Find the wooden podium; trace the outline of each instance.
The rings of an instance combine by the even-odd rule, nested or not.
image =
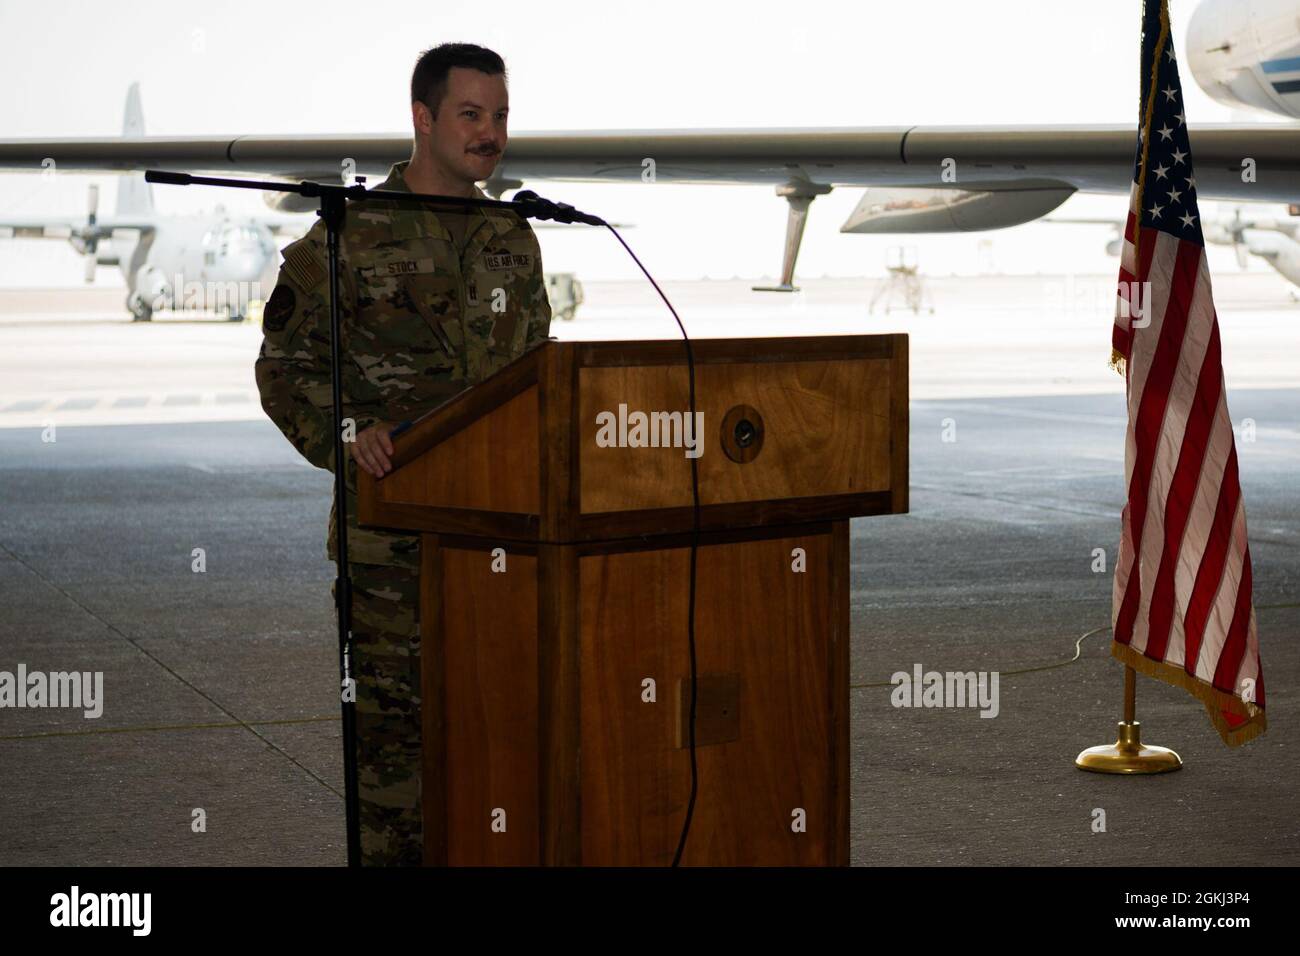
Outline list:
[[[364,525],[421,532],[424,861],[433,865],[670,865],[690,798],[688,602],[692,498],[687,365],[682,341],[549,342],[420,419],[395,441],[394,470],[380,480],[360,473],[359,519]],[[908,510],[908,354],[905,334],[694,341],[697,401],[704,425],[696,446],[701,514],[695,618],[697,794],[683,865],[847,865],[849,860],[849,518]]]

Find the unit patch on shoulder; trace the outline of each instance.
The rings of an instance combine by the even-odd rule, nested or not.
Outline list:
[[[293,291],[287,284],[280,284],[275,288],[263,309],[262,323],[265,330],[272,332],[278,332],[282,330],[293,313],[295,304],[295,296]]]
[[[326,270],[314,254],[307,240],[301,240],[286,247],[284,254],[284,268],[298,285],[305,290],[313,289],[326,279]]]
[[[522,269],[532,268],[532,254],[508,253],[500,254],[484,253],[483,260],[486,268],[491,271]]]

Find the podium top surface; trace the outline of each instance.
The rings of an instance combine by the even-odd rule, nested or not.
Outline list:
[[[698,472],[702,530],[715,531],[907,511],[907,335],[863,335],[691,340],[695,385],[695,415],[690,414],[687,350],[683,340],[550,341],[425,415],[395,439],[394,470],[381,480],[360,474],[360,520],[364,525],[540,543],[583,542],[681,533],[693,527],[692,464]]]

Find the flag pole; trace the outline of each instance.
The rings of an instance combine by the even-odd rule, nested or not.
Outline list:
[[[1175,771],[1181,768],[1182,760],[1176,752],[1168,748],[1142,744],[1140,738],[1140,724],[1135,718],[1136,672],[1133,667],[1125,665],[1124,718],[1118,725],[1118,738],[1115,744],[1087,748],[1077,756],[1075,763],[1078,768],[1093,772],[1119,774],[1151,774]]]

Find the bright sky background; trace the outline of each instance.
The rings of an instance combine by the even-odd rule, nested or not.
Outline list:
[[[390,0],[370,8],[353,3],[145,2],[106,4],[0,2],[0,136],[118,136],[128,84],[140,80],[147,133],[154,135],[409,131],[409,73],[420,51],[449,39],[482,43],[504,56],[510,76],[512,130],[562,129],[1092,123],[1137,123],[1139,1],[962,0],[716,4],[671,2],[614,6],[604,2],[413,2]],[[637,227],[625,235],[656,277],[679,278],[775,275],[779,268],[787,207],[768,187],[563,184],[529,183],[544,195]],[[1118,261],[1104,255],[1108,227],[1036,224],[980,234],[936,237],[864,237],[837,232],[863,193],[852,187],[814,201],[797,271],[805,277],[881,275],[887,247],[901,242],[918,245],[923,272],[976,274],[984,263],[1004,272],[1111,273]],[[634,267],[604,231],[560,232],[540,232],[547,271],[576,271],[585,279],[632,278]],[[64,242],[6,241],[0,249],[0,285],[79,284],[81,261]],[[45,213],[84,216],[88,177],[0,176],[0,214]],[[1171,11],[1190,124],[1230,121],[1233,115],[1196,88],[1183,57],[1186,29],[1197,0],[1172,0]],[[220,201],[211,190],[154,186],[155,201],[168,213],[209,207]],[[1074,197],[1056,215],[1123,215],[1127,197]],[[262,209],[255,194],[221,197],[230,209]],[[1234,268],[1229,250],[1212,250],[1211,264]],[[112,185],[101,190],[101,212],[113,209]],[[101,284],[120,277],[101,269]]]

